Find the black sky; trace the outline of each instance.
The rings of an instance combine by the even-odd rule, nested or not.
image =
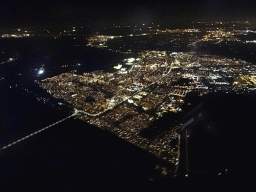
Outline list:
[[[21,25],[66,24],[72,23],[76,24],[119,23],[129,24],[146,23],[150,23],[155,22],[159,23],[174,22],[182,22],[188,20],[212,20],[249,19],[255,17],[256,1],[240,0],[172,0],[168,1],[160,0],[152,0],[142,1],[138,0],[124,1],[88,1],[66,0],[60,1],[42,0],[6,1],[0,1],[0,21],[2,26]]]

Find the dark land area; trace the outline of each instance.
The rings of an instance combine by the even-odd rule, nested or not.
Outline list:
[[[179,171],[180,174],[188,173],[190,180],[207,178],[209,177],[213,179],[218,177],[227,181],[241,181],[245,178],[249,177],[251,170],[252,163],[250,159],[253,151],[252,142],[249,129],[254,127],[254,117],[252,112],[255,108],[256,101],[255,96],[249,95],[240,95],[220,93],[213,93],[202,98],[203,103],[202,107],[189,115],[188,119],[193,117],[196,119],[181,132],[181,155]],[[200,119],[196,117],[198,113],[202,113],[202,118]],[[188,128],[189,135],[186,139],[186,130]],[[188,164],[186,164],[186,158],[188,158]]]

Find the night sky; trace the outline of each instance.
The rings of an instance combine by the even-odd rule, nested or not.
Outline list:
[[[181,22],[189,20],[213,20],[250,19],[255,16],[256,2],[247,0],[172,0],[168,1],[160,0],[135,1],[135,0],[118,2],[113,0],[107,1],[89,1],[65,0],[61,1],[41,0],[9,1],[5,0],[0,2],[0,22],[2,27],[14,25],[22,26],[23,25],[64,24],[74,23],[81,24],[115,23],[124,24],[131,24],[150,23],[154,22],[158,23],[175,22]]]

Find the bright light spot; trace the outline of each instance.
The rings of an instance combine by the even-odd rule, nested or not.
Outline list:
[[[10,62],[16,60],[13,58],[9,58],[7,62]]]
[[[128,35],[131,36],[133,36],[133,34]]]
[[[128,61],[129,63],[135,61],[135,59],[133,58],[128,58]]]
[[[121,63],[120,65],[119,63],[118,66],[114,66],[115,69],[121,69],[122,67]]]
[[[122,65],[120,64],[118,64],[117,69],[121,69]]]
[[[133,103],[133,100],[129,99],[128,100],[129,103]]]
[[[44,72],[44,70],[40,69],[38,73],[39,74],[45,73]]]
[[[19,28],[18,31],[21,31]]]

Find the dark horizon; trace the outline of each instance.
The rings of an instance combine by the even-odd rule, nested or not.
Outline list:
[[[135,1],[123,2],[118,4],[114,1],[103,2],[103,1],[84,2],[70,1],[67,0],[60,3],[45,0],[31,2],[25,1],[12,3],[5,1],[1,1],[0,6],[0,12],[2,27],[9,27],[16,26],[20,27],[24,26],[28,27],[32,26],[67,25],[83,25],[88,24],[92,25],[107,24],[130,24],[128,25],[159,23],[159,24],[172,23],[182,23],[188,21],[208,21],[217,20],[221,21],[230,20],[248,20],[255,19],[254,12],[255,11],[256,3],[252,2],[239,0],[235,1],[227,0],[223,1],[217,0],[208,0],[202,1],[196,0],[172,1],[168,2],[163,0],[155,1]]]

